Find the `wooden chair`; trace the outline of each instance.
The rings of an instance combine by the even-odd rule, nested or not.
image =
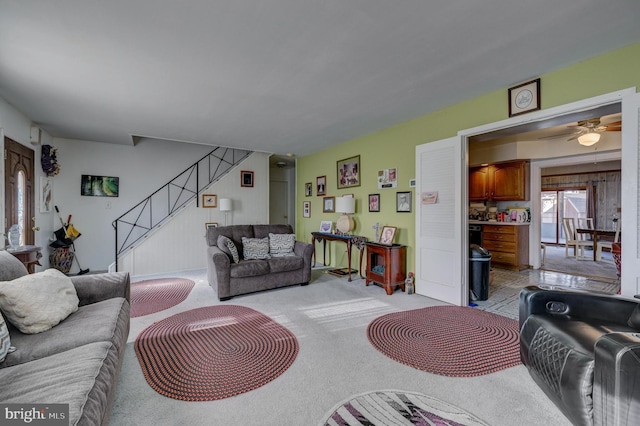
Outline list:
[[[590,259],[584,256],[584,247],[593,247],[593,242],[585,239],[582,239],[576,235],[576,230],[574,218],[563,218],[563,227],[565,235],[565,257],[569,257],[568,252],[570,246],[573,246],[576,260],[587,260]]]
[[[602,249],[605,248],[610,252],[612,252],[612,248],[613,244],[619,242],[620,233],[620,229],[619,222],[616,222],[616,230],[613,242],[607,241],[598,241],[597,243],[596,258],[597,262],[602,260]]]
[[[585,218],[577,218],[577,229],[587,229],[591,230],[595,229],[594,226],[594,222],[593,218],[587,217]],[[592,236],[589,234],[577,234],[577,238],[581,240],[592,240]]]

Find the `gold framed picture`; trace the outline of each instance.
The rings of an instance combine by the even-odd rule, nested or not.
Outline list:
[[[207,230],[211,228],[215,228],[218,227],[218,223],[216,222],[207,222],[209,223],[205,223],[205,227]]]
[[[378,243],[382,245],[392,246],[397,228],[393,226],[383,226],[382,231],[380,235]]]
[[[358,155],[353,157],[337,161],[337,185],[338,189],[360,186],[360,156]]]
[[[213,208],[217,207],[217,195],[215,194],[203,194],[202,197],[202,207],[205,208]]]

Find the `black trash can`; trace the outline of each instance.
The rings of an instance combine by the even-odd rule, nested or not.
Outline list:
[[[490,267],[491,253],[487,250],[480,246],[475,244],[470,244],[469,263],[469,282],[470,296],[471,300],[478,300],[483,301],[488,299],[489,289]]]

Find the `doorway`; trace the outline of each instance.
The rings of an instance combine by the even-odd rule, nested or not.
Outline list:
[[[27,147],[5,136],[4,143],[6,153],[4,162],[5,176],[5,220],[4,231],[5,235],[14,225],[18,228],[19,234],[18,241],[19,245],[33,245],[35,240],[35,234],[33,226],[35,220],[34,213],[35,209],[34,162],[34,151]]]
[[[564,244],[566,240],[566,236],[562,224],[563,218],[573,218],[577,224],[579,218],[587,218],[587,193],[586,189],[571,189],[569,190],[562,190],[542,191],[540,196],[541,202],[541,242],[547,244]]]

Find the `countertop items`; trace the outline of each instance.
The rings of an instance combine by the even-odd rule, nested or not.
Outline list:
[[[471,224],[492,225],[497,225],[518,226],[527,226],[531,225],[531,222],[493,222],[485,221],[473,220],[469,220],[468,223]]]

